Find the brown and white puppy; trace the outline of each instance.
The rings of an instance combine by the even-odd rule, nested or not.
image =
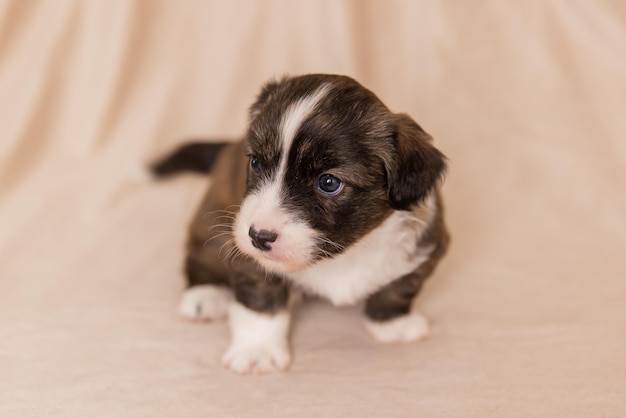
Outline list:
[[[326,298],[336,305],[354,304],[365,299],[366,329],[381,342],[401,342],[419,340],[428,334],[427,320],[411,308],[413,300],[444,254],[449,243],[438,186],[446,168],[445,157],[432,144],[431,138],[408,115],[392,113],[375,95],[354,80],[344,76],[318,74],[287,78],[266,84],[250,110],[249,126],[243,141],[232,144],[192,144],[184,146],[154,167],[156,175],[165,175],[184,169],[204,171],[212,167],[212,184],[191,225],[185,269],[189,287],[181,300],[180,313],[190,319],[207,320],[229,317],[232,340],[223,358],[224,365],[237,373],[260,373],[286,369],[292,361],[287,337],[290,323],[290,295],[296,288]]]

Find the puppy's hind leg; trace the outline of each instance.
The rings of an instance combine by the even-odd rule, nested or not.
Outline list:
[[[402,277],[391,283],[369,297],[366,302],[365,311],[367,317],[366,324],[367,331],[377,340],[384,343],[409,342],[422,340],[430,334],[430,328],[427,319],[418,312],[412,308],[413,301],[420,291],[424,281],[432,274],[439,261],[446,251],[448,240],[447,234],[443,230],[441,240],[431,253],[429,258],[413,272]]]
[[[192,254],[187,256],[185,267],[185,272],[187,276],[189,286],[183,294],[179,306],[179,313],[183,318],[195,321],[210,321],[222,319],[227,316],[228,306],[232,298],[232,293],[228,286],[227,279],[219,268],[213,268],[207,263],[200,260]]]
[[[373,295],[366,302],[366,329],[376,340],[385,343],[409,342],[421,340],[429,336],[429,325],[427,319],[418,312],[411,308],[412,302],[421,287],[422,277],[412,273],[397,280]]]

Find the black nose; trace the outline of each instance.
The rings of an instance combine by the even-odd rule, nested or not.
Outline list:
[[[251,239],[252,245],[256,248],[262,251],[271,251],[271,246],[267,244],[270,242],[275,242],[278,236],[276,232],[265,230],[266,229],[256,230],[253,225],[249,229],[248,235]]]

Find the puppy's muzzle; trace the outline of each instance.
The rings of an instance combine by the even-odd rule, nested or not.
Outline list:
[[[262,251],[269,251],[273,248],[267,243],[272,243],[276,241],[278,235],[276,232],[263,229],[257,231],[252,224],[249,229],[248,234],[251,239],[252,245],[256,248]]]

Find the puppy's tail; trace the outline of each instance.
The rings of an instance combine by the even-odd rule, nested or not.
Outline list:
[[[169,177],[181,172],[194,172],[203,174],[207,174],[223,148],[230,143],[224,142],[211,143],[197,142],[193,142],[184,144],[150,166],[150,170],[154,177],[159,178]]]

